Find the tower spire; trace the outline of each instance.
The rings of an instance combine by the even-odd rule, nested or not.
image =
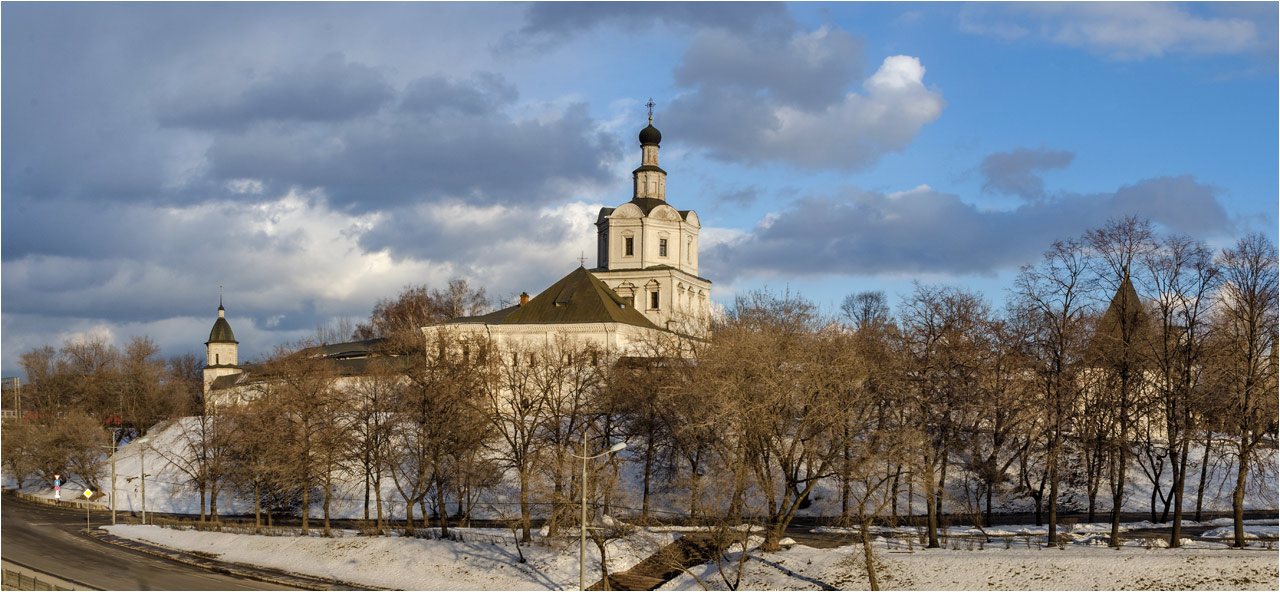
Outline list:
[[[641,166],[633,171],[634,187],[634,198],[652,198],[665,200],[665,172],[658,165],[658,151],[661,138],[661,132],[653,126],[653,109],[655,104],[651,97],[647,102],[649,121],[648,126],[641,130],[638,137],[642,150]]]

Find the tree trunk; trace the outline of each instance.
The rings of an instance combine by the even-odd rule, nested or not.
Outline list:
[[[650,489],[653,459],[654,443],[651,432],[645,449],[643,475],[642,511],[642,519],[647,522],[649,516],[650,500]]]
[[[1206,428],[1205,433],[1204,453],[1202,457],[1201,468],[1201,472],[1198,486],[1196,500],[1195,521],[1202,521],[1202,515],[1203,499],[1207,478],[1208,468],[1212,445],[1212,432]]]
[[[1113,479],[1112,494],[1113,502],[1111,526],[1111,546],[1118,549],[1120,545],[1120,515],[1122,508],[1127,462],[1124,443],[1122,442],[1117,451],[1116,466],[1113,470]]]
[[[332,492],[332,485],[331,484],[326,484],[323,501],[323,533],[325,537],[331,537],[333,536],[331,528],[330,516]]]
[[[302,491],[302,511],[301,534],[304,536],[309,536],[309,488],[304,484]]]
[[[531,520],[529,502],[529,477],[527,469],[522,469],[519,476],[520,480],[520,498],[521,526],[522,532],[521,537],[521,541],[526,543],[531,542]]]
[[[895,473],[892,481],[890,502],[891,504],[891,514],[894,524],[898,522],[899,516],[898,507],[899,485],[899,480],[902,470],[902,465],[898,463],[895,467]]]
[[[1249,451],[1248,432],[1240,434],[1238,449],[1238,466],[1236,482],[1232,498],[1232,505],[1234,525],[1234,547],[1244,548],[1246,544],[1243,520],[1243,507],[1248,468],[1248,455]]]
[[[405,523],[404,536],[409,537],[413,536],[413,500],[406,498],[405,502]]]
[[[215,486],[210,488],[210,520],[215,523],[220,522],[219,515],[217,508],[217,497],[219,494],[219,488]]]
[[[945,485],[949,454],[944,452],[941,457],[941,464],[938,481],[937,481],[934,498],[934,502],[936,506],[935,515],[939,523],[944,513],[944,509]]]
[[[986,509],[984,526],[991,526],[992,518],[992,511],[993,485],[988,484],[986,492]]]
[[[385,528],[383,510],[383,504],[381,494],[381,485],[380,470],[375,472],[374,480],[375,482],[374,491],[376,508],[377,522],[377,528],[380,536]]]
[[[1048,504],[1048,510],[1049,514],[1048,521],[1047,541],[1049,545],[1056,545],[1058,541],[1057,525],[1058,521],[1057,512],[1057,502],[1059,491],[1058,460],[1058,440],[1061,436],[1055,433],[1049,463],[1049,474],[1050,490]]]
[[[1181,449],[1178,454],[1178,459],[1174,466],[1174,483],[1173,487],[1174,509],[1173,523],[1170,541],[1170,548],[1180,547],[1181,535],[1181,524],[1183,517],[1183,502],[1187,468],[1187,456],[1190,441],[1189,434],[1184,432],[1180,445]]]
[[[363,511],[363,520],[368,521],[370,517],[369,507],[370,497],[370,461],[367,449],[364,454],[364,473],[363,478],[364,484]]]
[[[863,548],[864,564],[866,571],[870,590],[877,591],[881,589],[875,564],[875,560],[869,531],[871,523],[870,517],[864,517],[861,521],[862,544]]]
[[[925,489],[925,497],[927,517],[927,535],[928,539],[927,548],[939,548],[940,545],[937,532],[938,528],[938,507],[936,503],[936,483],[934,479],[934,473],[932,469],[932,462],[927,461],[926,464],[929,468],[925,473],[924,485]]]
[[[259,535],[261,528],[261,501],[260,484],[256,483],[254,485],[254,504],[255,522],[254,533]]]
[[[444,483],[438,483],[436,487],[436,504],[439,515],[438,519],[440,524],[441,532],[441,539],[446,538],[450,535],[448,531],[449,523],[446,503],[446,498],[444,494]]]

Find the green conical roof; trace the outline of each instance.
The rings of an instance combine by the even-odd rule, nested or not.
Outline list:
[[[224,309],[220,304],[219,311],[219,316],[215,322],[211,331],[210,336],[206,344],[213,343],[238,343],[235,338],[231,328],[224,316]]]

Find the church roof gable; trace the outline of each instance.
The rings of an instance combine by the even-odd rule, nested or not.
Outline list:
[[[506,314],[497,324],[543,324],[613,322],[628,324],[647,328],[658,329],[642,313],[634,308],[583,267],[579,267],[523,305]]]

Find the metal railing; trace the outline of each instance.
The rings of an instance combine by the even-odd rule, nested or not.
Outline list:
[[[22,590],[51,591],[74,590],[71,588],[66,588],[60,587],[46,580],[41,580],[38,576],[32,575],[28,575],[22,572],[3,568],[2,587],[6,590]]]

